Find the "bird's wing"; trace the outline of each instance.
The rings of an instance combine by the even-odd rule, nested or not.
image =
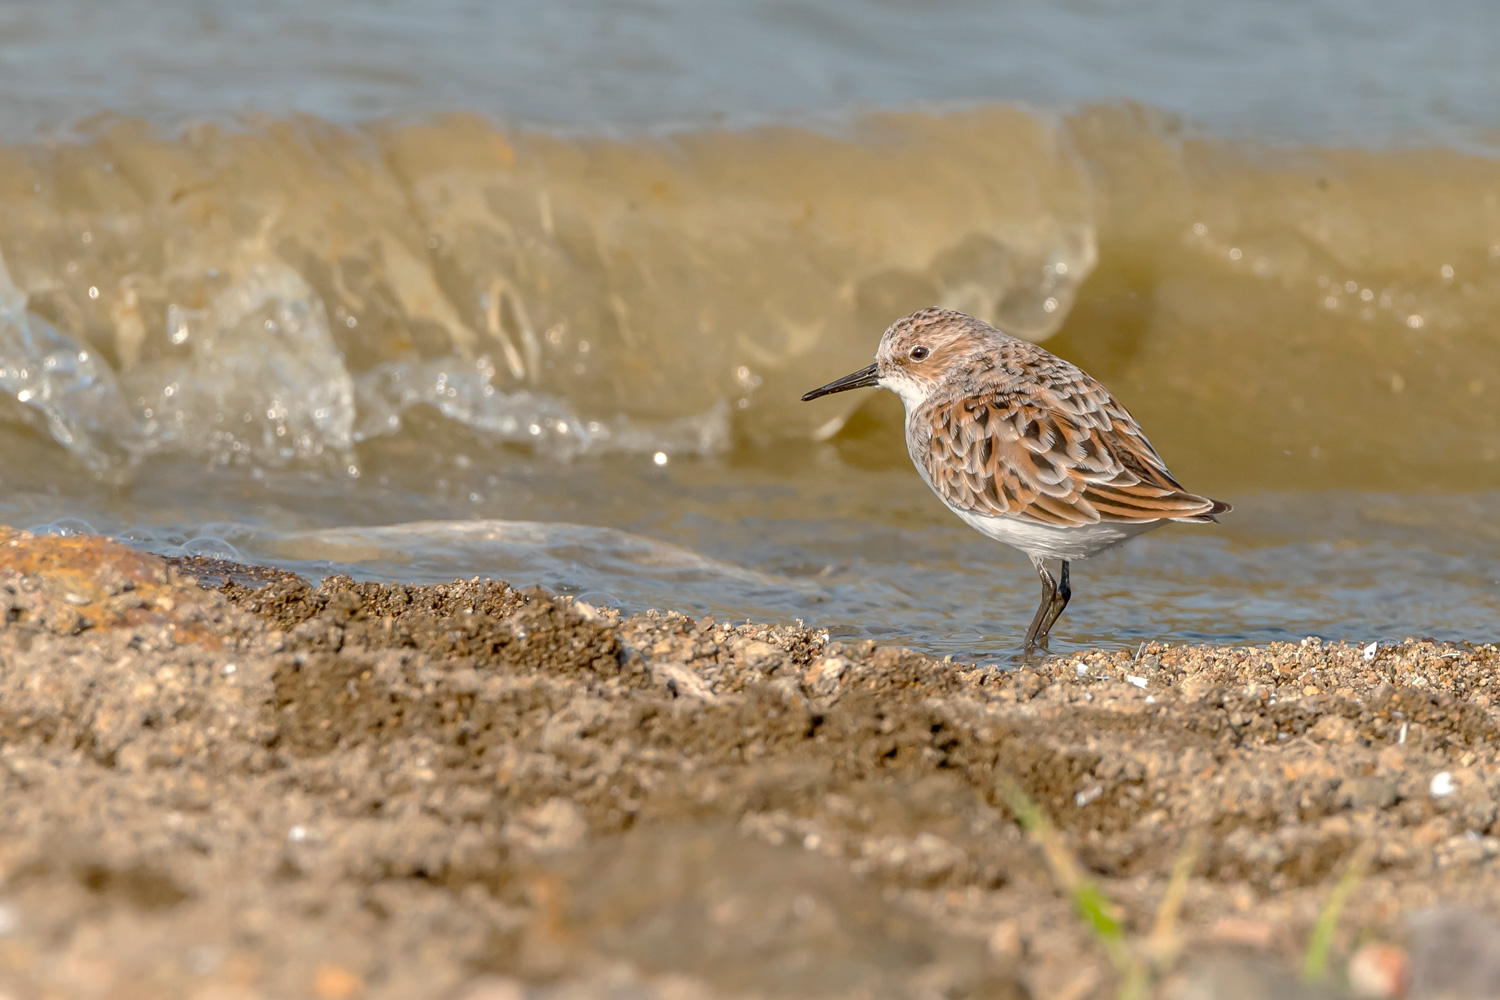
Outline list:
[[[929,404],[913,415],[928,438],[918,457],[934,490],[952,506],[985,514],[1013,516],[1038,524],[1062,527],[1104,522],[1137,523],[1169,519],[1208,520],[1229,506],[1182,490],[1133,419],[1102,386],[1074,368],[1071,377],[1030,387],[1027,393],[999,390]]]

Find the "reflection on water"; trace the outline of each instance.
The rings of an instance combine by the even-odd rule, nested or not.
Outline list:
[[[273,562],[315,578],[335,571],[375,579],[429,583],[479,575],[544,586],[594,602],[634,610],[661,607],[734,618],[803,619],[842,637],[871,637],[968,659],[1012,656],[1038,597],[1034,573],[1022,555],[978,537],[941,508],[910,468],[857,469],[826,447],[792,454],[791,476],[763,465],[679,460],[664,466],[620,460],[525,465],[502,477],[453,475],[441,497],[365,483],[331,490],[311,479],[241,480],[212,500],[213,521],[181,505],[181,488],[196,474],[189,468],[160,468],[95,528],[116,531],[149,550]],[[1246,644],[1314,635],[1363,642],[1429,635],[1484,643],[1500,637],[1500,493],[1443,497],[1351,492],[1236,494],[1236,511],[1221,525],[1169,527],[1074,567],[1075,599],[1051,640],[1055,653],[1086,646],[1129,647],[1148,639]],[[84,526],[59,519],[100,510],[99,497],[46,498],[22,495],[0,505],[0,521],[57,530]]]

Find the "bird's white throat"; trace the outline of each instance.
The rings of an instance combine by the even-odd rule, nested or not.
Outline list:
[[[930,386],[903,374],[880,375],[880,386],[891,391],[900,397],[909,415],[927,399],[931,390]]]

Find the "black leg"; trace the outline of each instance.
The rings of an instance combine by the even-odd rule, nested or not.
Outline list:
[[[1061,562],[1061,577],[1056,589],[1056,594],[1052,602],[1047,616],[1038,633],[1037,638],[1044,643],[1051,629],[1067,605],[1071,597],[1071,589],[1069,579],[1069,563],[1066,559]]]
[[[1045,631],[1041,626],[1055,600],[1056,594],[1056,583],[1042,559],[1031,556],[1031,561],[1038,573],[1042,587],[1041,601],[1025,636],[1024,645],[1028,650],[1034,647],[1039,633],[1044,635]]]

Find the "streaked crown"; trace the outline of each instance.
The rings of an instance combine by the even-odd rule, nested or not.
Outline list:
[[[999,346],[1014,339],[975,317],[950,309],[926,308],[897,319],[883,334],[875,356],[881,386],[894,390],[909,405],[926,397],[942,382],[964,372],[976,359],[989,355]]]

